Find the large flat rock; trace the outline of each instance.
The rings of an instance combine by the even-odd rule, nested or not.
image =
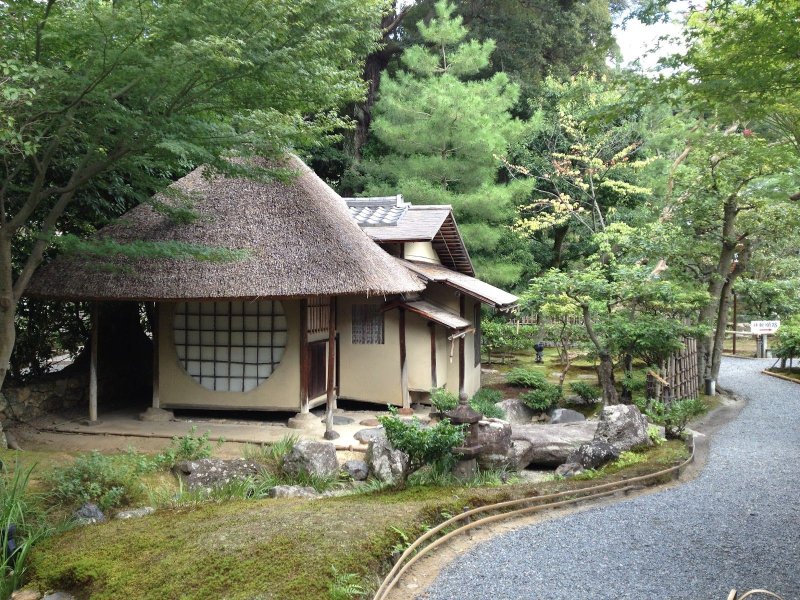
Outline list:
[[[598,425],[597,421],[584,421],[576,423],[512,425],[512,432],[511,467],[518,470],[524,469],[531,465],[554,468],[564,463],[569,455],[583,444],[590,442],[593,438]]]

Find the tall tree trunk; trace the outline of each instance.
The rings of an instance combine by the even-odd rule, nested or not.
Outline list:
[[[702,308],[699,315],[699,325],[708,327],[714,332],[703,336],[699,339],[698,358],[698,368],[699,384],[702,389],[705,379],[716,381],[716,376],[712,374],[716,349],[716,332],[719,328],[718,317],[723,295],[723,290],[730,276],[738,241],[735,234],[735,225],[738,212],[738,191],[726,198],[723,209],[722,240],[720,253],[715,270],[708,284],[708,291],[710,298],[709,304]],[[719,350],[721,357],[721,346]]]
[[[584,324],[587,334],[598,353],[600,361],[598,368],[598,378],[603,394],[603,402],[605,406],[619,404],[614,378],[613,361],[610,353],[607,348],[602,345],[593,328],[590,311],[588,305],[582,305],[582,311],[584,320]]]
[[[381,27],[383,34],[382,45],[378,50],[367,56],[362,77],[368,86],[364,101],[357,105],[355,111],[356,126],[354,136],[354,158],[356,162],[360,161],[362,154],[362,150],[368,139],[373,107],[377,99],[377,93],[380,83],[380,76],[394,56],[400,53],[401,47],[392,41],[392,35],[402,22],[408,9],[407,7],[399,12],[395,9],[384,16],[381,22]]]
[[[713,350],[711,357],[711,363],[709,367],[710,378],[716,382],[718,378],[721,365],[721,361],[727,324],[727,318],[730,306],[733,286],[736,280],[745,269],[752,251],[752,246],[748,239],[744,244],[737,261],[724,282],[720,294],[720,301],[718,306],[717,319],[714,337]]]
[[[14,296],[13,287],[13,279],[11,259],[11,241],[4,230],[0,228],[0,389],[1,391],[10,365],[10,360],[15,342],[15,317],[17,302]]]
[[[560,269],[563,259],[563,248],[565,239],[569,230],[569,223],[553,228],[553,244],[552,251],[553,255],[550,267]]]

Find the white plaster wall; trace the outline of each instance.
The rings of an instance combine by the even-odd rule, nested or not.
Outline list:
[[[299,381],[300,377],[299,362],[299,333],[300,301],[282,300],[287,322],[287,343],[282,360],[268,379],[249,392],[219,392],[206,389],[189,376],[180,364],[174,343],[173,326],[174,303],[159,303],[159,389],[161,406],[165,408],[204,408],[225,410],[231,409],[280,410],[299,410]]]
[[[440,264],[441,262],[438,255],[434,249],[431,242],[404,242],[403,256],[405,259]]]

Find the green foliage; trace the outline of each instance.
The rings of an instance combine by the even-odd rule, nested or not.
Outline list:
[[[792,318],[786,322],[782,322],[775,336],[775,355],[780,358],[785,359],[800,358],[800,315]]]
[[[667,439],[678,439],[682,436],[689,421],[693,418],[705,413],[708,409],[700,399],[687,399],[674,401],[666,405],[659,401],[651,399],[644,401],[635,401],[640,410],[654,423],[665,426]]]
[[[563,393],[562,388],[557,385],[549,383],[544,383],[543,385],[533,390],[527,391],[521,394],[520,398],[524,404],[533,410],[538,411],[545,411],[555,406],[562,399]]]
[[[94,451],[90,453],[80,455],[69,465],[54,468],[45,478],[51,491],[50,498],[57,504],[71,508],[76,508],[86,503],[94,503],[104,510],[128,504],[143,495],[145,490],[139,478],[142,474],[152,471],[156,464],[135,452],[110,457]]]
[[[296,443],[300,440],[299,436],[295,434],[288,434],[283,436],[278,440],[270,444],[263,444],[258,446],[254,446],[249,444],[245,446],[243,453],[245,459],[252,460],[267,465],[278,467],[282,465],[284,457],[291,452]]]
[[[35,545],[50,534],[52,530],[44,520],[38,510],[34,508],[28,487],[35,464],[25,470],[17,463],[10,474],[3,465],[0,475],[0,534],[0,598],[7,599],[24,581],[28,565],[28,555]],[[14,539],[17,545],[17,549],[13,556],[7,552],[10,527],[16,527]]]
[[[378,419],[384,428],[388,440],[394,448],[406,453],[409,457],[409,473],[417,470],[424,465],[434,463],[452,456],[452,449],[463,443],[465,434],[463,426],[455,426],[445,419],[430,427],[423,427],[418,419],[414,418],[409,422],[403,420],[399,417],[396,408],[389,406],[389,416],[379,416]]]
[[[158,465],[164,468],[170,468],[179,462],[209,458],[212,454],[213,446],[209,440],[210,431],[207,431],[199,436],[196,435],[197,427],[193,425],[185,436],[174,436],[171,441],[170,446],[157,456],[155,460]],[[220,445],[223,443],[221,439],[216,445]]]
[[[648,427],[648,436],[652,443],[657,446],[662,444],[666,441],[661,435],[659,428],[654,425],[650,424]]]
[[[492,353],[502,353],[517,352],[533,347],[536,330],[530,326],[518,326],[510,322],[493,319],[482,319],[481,324],[481,348],[490,358]]]
[[[589,402],[601,397],[602,395],[602,390],[598,387],[582,381],[575,381],[570,384],[571,390],[585,402]]]
[[[329,600],[354,600],[365,597],[367,593],[366,587],[362,584],[360,576],[354,573],[346,573],[340,572],[334,565],[331,569],[333,579],[330,583],[328,588]]]
[[[502,393],[498,390],[487,388],[481,388],[470,400],[470,406],[476,411],[488,418],[492,418],[505,419],[505,411],[496,404],[502,400]]]
[[[517,367],[509,371],[506,376],[506,382],[510,385],[516,387],[523,387],[535,389],[543,387],[548,383],[545,376],[541,371],[529,368]]]
[[[431,389],[430,396],[431,403],[438,413],[443,413],[452,410],[458,405],[458,398],[455,393],[443,387]]]
[[[530,187],[525,181],[497,184],[497,173],[510,141],[521,129],[521,124],[510,115],[519,95],[519,88],[501,71],[485,79],[482,74],[495,47],[494,40],[466,40],[468,32],[461,18],[453,16],[454,6],[441,0],[435,4],[435,17],[418,25],[422,43],[406,49],[401,58],[403,69],[381,78],[380,97],[374,108],[372,130],[375,140],[370,158],[362,165],[367,177],[366,193],[381,195],[402,191],[405,199],[414,203],[452,205],[471,254],[478,260],[480,276],[498,284],[512,285],[518,281],[526,265],[507,259],[523,246],[522,241],[505,227],[513,221],[515,201],[524,197]],[[498,259],[501,252],[507,260]]]

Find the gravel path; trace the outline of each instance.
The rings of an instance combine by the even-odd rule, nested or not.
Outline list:
[[[721,385],[751,399],[738,418],[721,429],[712,441],[707,464],[697,479],[675,488],[596,508],[517,530],[478,545],[442,571],[429,590],[418,598],[429,600],[602,600],[726,600],[729,591],[765,588],[781,595],[786,600],[800,600],[800,385],[759,374],[772,360],[724,359],[720,381]]]

